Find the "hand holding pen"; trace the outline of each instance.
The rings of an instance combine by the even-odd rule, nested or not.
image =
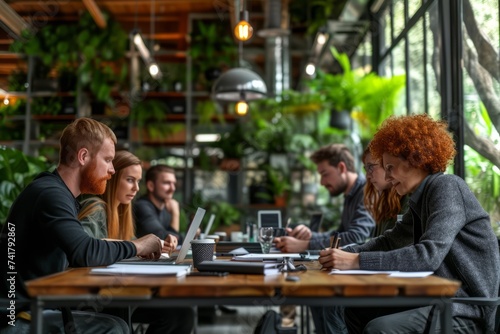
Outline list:
[[[320,256],[318,260],[321,265],[322,265],[322,269],[325,268],[331,269],[332,268],[344,270],[353,269],[359,269],[359,254],[342,251],[340,248],[341,239],[336,232],[330,239],[330,247],[320,251]]]

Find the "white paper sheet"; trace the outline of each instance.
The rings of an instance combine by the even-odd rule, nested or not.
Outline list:
[[[393,273],[396,273],[396,271],[381,271],[361,270],[346,270],[332,269],[330,273],[331,274],[350,275],[367,275],[380,274],[384,274],[389,275]]]
[[[393,273],[388,277],[392,277],[411,278],[420,278],[429,276],[433,274],[433,272],[396,272],[398,273]]]
[[[345,275],[366,275],[381,274],[385,274],[389,277],[412,278],[418,278],[425,277],[429,276],[433,274],[433,272],[427,272],[429,271],[421,272],[412,272],[390,271],[383,271],[361,270],[346,270],[332,269],[330,274]]]

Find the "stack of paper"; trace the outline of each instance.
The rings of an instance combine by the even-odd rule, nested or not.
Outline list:
[[[91,274],[107,275],[158,275],[175,276],[179,277],[184,276],[191,271],[191,265],[154,265],[140,264],[136,265],[132,264],[119,264],[117,263],[104,268],[95,268],[91,269]]]

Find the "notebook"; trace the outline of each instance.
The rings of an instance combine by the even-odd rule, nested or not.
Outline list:
[[[173,254],[170,258],[151,259],[147,259],[136,257],[131,258],[120,261],[117,263],[124,264],[177,264],[182,263],[185,259],[188,252],[190,248],[190,243],[194,238],[198,229],[200,226],[206,211],[206,209],[198,208],[194,217],[187,232],[180,250],[177,256]]]
[[[281,274],[281,272],[277,265],[277,264],[266,263],[260,262],[241,262],[218,260],[212,261],[204,261],[197,266],[198,271],[202,272],[206,271],[215,272],[224,272],[246,274],[261,274],[266,275]]]

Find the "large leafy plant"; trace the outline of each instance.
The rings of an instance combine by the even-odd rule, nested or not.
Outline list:
[[[0,146],[0,224],[4,224],[10,208],[14,201],[20,193],[33,179],[39,173],[48,169],[49,165],[43,157],[36,158],[25,155],[21,151]]]
[[[319,93],[323,98],[324,107],[338,111],[346,111],[351,113],[352,118],[358,122],[361,137],[368,140],[372,138],[377,128],[385,118],[393,114],[399,100],[399,96],[405,85],[405,76],[382,77],[374,73],[365,74],[364,72],[353,70],[348,56],[344,53],[339,53],[336,49],[331,48],[332,55],[337,61],[342,69],[341,73],[327,73],[319,70],[316,78],[309,80],[308,85],[312,92]]]

